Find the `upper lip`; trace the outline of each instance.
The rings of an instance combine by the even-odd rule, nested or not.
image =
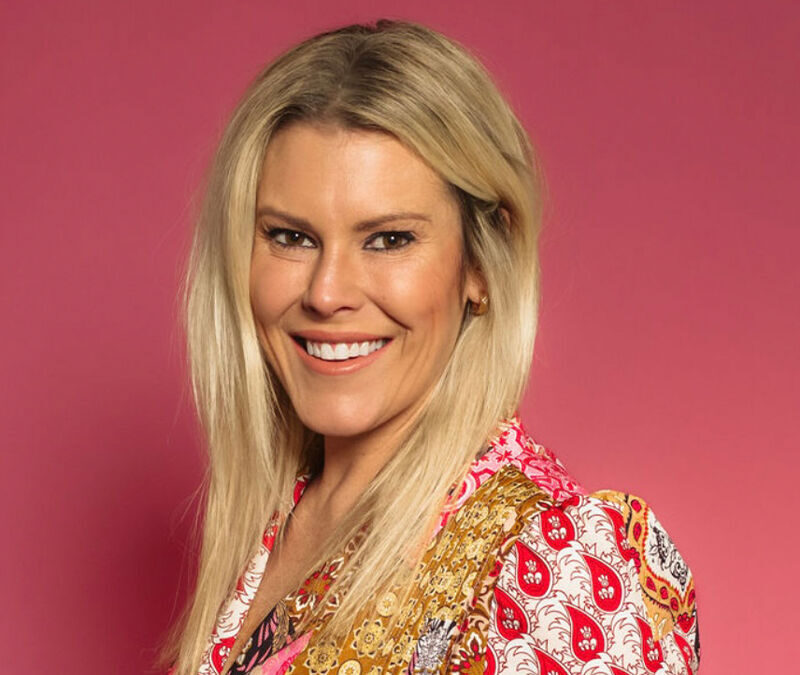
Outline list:
[[[347,332],[335,333],[317,330],[304,331],[292,333],[292,336],[315,342],[340,343],[349,343],[371,341],[382,339],[392,339],[385,336],[378,335],[360,332]]]

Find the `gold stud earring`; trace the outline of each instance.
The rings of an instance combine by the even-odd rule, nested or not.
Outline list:
[[[485,314],[488,310],[489,304],[489,300],[488,296],[482,296],[479,303],[474,302],[470,302],[470,309],[471,313],[475,316],[479,316]]]

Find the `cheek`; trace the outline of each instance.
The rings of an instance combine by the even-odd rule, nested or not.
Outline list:
[[[458,271],[452,264],[452,257],[448,262],[438,257],[431,260],[417,260],[405,265],[392,266],[388,265],[378,268],[373,283],[379,304],[397,321],[411,330],[435,329],[438,333],[425,339],[436,339],[439,333],[447,333],[450,324],[460,320],[459,276]]]
[[[287,275],[281,273],[275,265],[259,264],[254,263],[251,268],[250,285],[250,302],[260,336],[274,326],[291,302],[292,290],[292,284],[288,283]]]
[[[262,265],[252,265],[250,281],[250,299],[258,340],[264,352],[265,360],[285,388],[287,386],[286,373],[284,365],[288,356],[286,352],[287,346],[278,336],[281,320],[292,301],[291,286],[275,265]]]

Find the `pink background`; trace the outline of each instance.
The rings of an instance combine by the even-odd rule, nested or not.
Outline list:
[[[390,16],[426,22],[470,46],[495,74],[540,148],[553,196],[543,242],[544,304],[534,369],[522,415],[535,438],[554,449],[585,485],[634,491],[649,500],[694,569],[699,591],[704,675],[743,672],[756,662],[761,672],[784,673],[797,638],[797,508],[800,303],[798,185],[800,11],[796,2],[609,2],[505,2],[500,13],[488,2],[197,2],[38,2],[0,5],[0,163],[0,315],[3,549],[0,572],[3,672],[132,673],[147,672],[155,647],[186,591],[187,538],[202,468],[185,380],[176,310],[177,269],[186,249],[192,195],[234,102],[261,65],[301,37],[347,22]]]

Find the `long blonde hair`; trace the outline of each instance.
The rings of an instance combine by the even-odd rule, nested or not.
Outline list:
[[[536,331],[539,294],[538,236],[541,222],[542,182],[527,134],[483,67],[462,47],[429,28],[413,23],[381,20],[374,25],[352,25],[310,38],[280,56],[255,79],[238,105],[222,137],[210,171],[192,245],[185,282],[185,315],[192,388],[209,453],[201,552],[195,591],[166,655],[180,675],[195,674],[219,611],[260,541],[270,513],[286,511],[297,472],[320,464],[321,438],[301,424],[281,386],[265,362],[257,338],[248,289],[259,171],[271,134],[288,121],[331,122],[349,128],[386,131],[417,152],[444,179],[460,204],[464,236],[465,263],[479,268],[488,289],[491,310],[481,317],[466,314],[453,353],[425,406],[393,456],[320,551],[317,565],[332,555],[367,523],[367,535],[350,562],[347,590],[330,630],[345,629],[379,586],[400,581],[408,559],[419,546],[451,485],[459,480],[501,420],[516,410],[527,381]]]

